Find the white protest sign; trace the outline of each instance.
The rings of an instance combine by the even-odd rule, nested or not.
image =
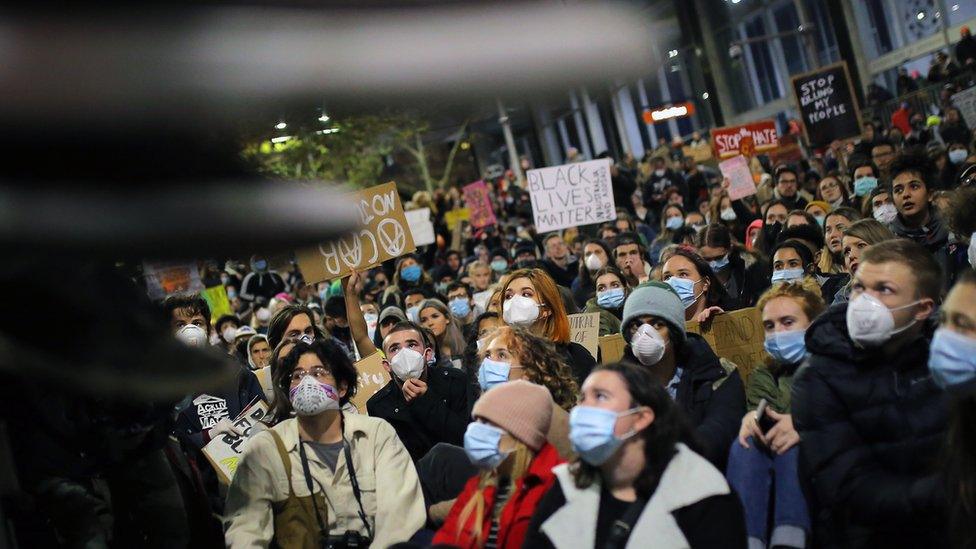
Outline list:
[[[242,454],[251,435],[267,428],[261,421],[267,415],[269,410],[268,405],[263,401],[259,400],[247,408],[241,414],[234,422],[234,426],[242,434],[232,433],[222,433],[212,440],[203,448],[203,452],[217,473],[220,481],[225,484],[229,484],[235,473]]]
[[[421,246],[431,244],[435,242],[435,237],[434,226],[430,219],[430,208],[423,208],[421,209],[405,211],[405,216],[416,246]]]
[[[196,262],[144,262],[143,269],[149,297],[155,300],[162,299],[171,294],[182,292],[200,292],[204,290],[204,286],[200,278]]]
[[[737,200],[750,195],[756,194],[757,190],[749,167],[748,162],[744,156],[739,155],[719,163],[719,168],[723,176],[731,181],[728,190],[730,200]]]
[[[578,343],[587,349],[595,359],[598,355],[599,343],[599,329],[600,313],[594,312],[592,313],[580,313],[568,315],[570,326],[570,331],[571,341]]]
[[[578,226],[602,223],[616,219],[616,213],[611,183],[610,162],[608,158],[570,164],[553,167],[530,170],[526,174],[536,229],[540,233]]]
[[[270,402],[273,400],[274,391],[273,390],[273,383],[271,375],[271,368],[269,366],[252,371],[258,380],[265,394],[266,399]]]
[[[959,109],[968,127],[972,128],[976,126],[976,86],[974,86],[955,94],[951,98],[951,103]]]

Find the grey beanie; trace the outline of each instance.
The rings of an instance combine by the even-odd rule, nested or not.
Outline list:
[[[630,322],[641,316],[651,315],[662,319],[668,323],[673,337],[681,342],[686,338],[685,319],[685,308],[675,291],[668,284],[652,281],[641,285],[635,288],[626,299],[624,306],[621,327],[621,334],[628,340],[627,330]]]

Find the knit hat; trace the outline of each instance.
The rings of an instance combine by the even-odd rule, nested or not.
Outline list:
[[[682,342],[686,336],[684,307],[679,297],[669,284],[653,281],[637,286],[626,299],[623,310],[623,317],[621,325],[621,332],[627,340],[628,325],[638,317],[650,315],[660,318],[669,324],[671,337]]]
[[[825,201],[818,200],[814,200],[809,202],[805,209],[808,213],[811,207],[820,207],[824,212],[829,213],[831,212],[831,206]]]
[[[551,421],[553,401],[547,388],[524,380],[516,380],[500,384],[483,393],[474,405],[471,418],[479,418],[487,420],[508,432],[515,438],[536,452],[544,445]]]
[[[395,306],[390,306],[383,309],[379,316],[378,321],[379,324],[383,324],[387,319],[391,318],[395,318],[399,322],[404,322],[407,320],[406,316],[403,311],[399,308]]]

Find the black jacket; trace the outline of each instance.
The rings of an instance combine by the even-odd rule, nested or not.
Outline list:
[[[209,442],[204,433],[214,427],[221,419],[226,418],[232,421],[250,404],[257,399],[265,400],[265,393],[257,378],[251,371],[241,368],[235,381],[217,391],[212,391],[206,394],[194,395],[191,401],[179,411],[176,422],[175,433],[178,439],[193,448],[200,449]]]
[[[800,477],[808,500],[817,546],[872,547],[939,547],[945,545],[943,478],[936,472],[948,413],[944,395],[933,382],[926,364],[933,325],[927,325],[924,335],[892,357],[857,348],[849,338],[846,322],[847,303],[834,305],[806,330],[806,347],[813,353],[797,373],[792,384],[792,409],[794,425],[800,435]]]
[[[575,342],[570,342],[563,344],[555,344],[557,349],[563,356],[567,363],[570,367],[577,382],[580,386],[596,365],[596,360],[585,347]]]
[[[748,257],[749,261],[742,256],[743,252],[729,253],[729,266],[731,277],[738,294],[733,297],[737,302],[739,308],[744,308],[754,306],[759,297],[770,285],[771,274],[768,262],[757,256]],[[727,282],[726,289],[731,286]]]
[[[727,373],[705,339],[697,334],[689,333],[679,353],[677,365],[685,370],[677,387],[676,401],[693,425],[701,448],[701,454],[721,471],[725,471],[730,445],[737,435],[745,409],[745,391],[743,382],[737,370]]]
[[[543,259],[541,263],[542,268],[548,273],[559,286],[570,288],[577,277],[579,270],[579,261],[570,262],[565,269],[557,265],[549,259]]]
[[[367,401],[367,411],[370,416],[384,419],[392,425],[414,461],[420,460],[436,443],[442,442],[462,446],[464,433],[471,420],[471,410],[478,395],[476,388],[470,383],[464,371],[455,367],[438,365],[429,368],[427,378],[428,389],[426,393],[408,404],[405,400],[399,386],[392,380]]]

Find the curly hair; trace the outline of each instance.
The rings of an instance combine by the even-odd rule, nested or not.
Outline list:
[[[549,340],[536,336],[524,328],[508,326],[504,326],[497,329],[485,345],[485,349],[495,340],[502,338],[510,354],[514,356],[523,370],[524,379],[545,387],[549,390],[555,403],[568,412],[577,402],[579,389],[570,367],[563,356]],[[479,356],[484,359],[484,350]]]
[[[962,237],[967,237],[976,231],[976,187],[958,187],[953,194],[948,207],[944,214],[947,223],[952,232]]]

